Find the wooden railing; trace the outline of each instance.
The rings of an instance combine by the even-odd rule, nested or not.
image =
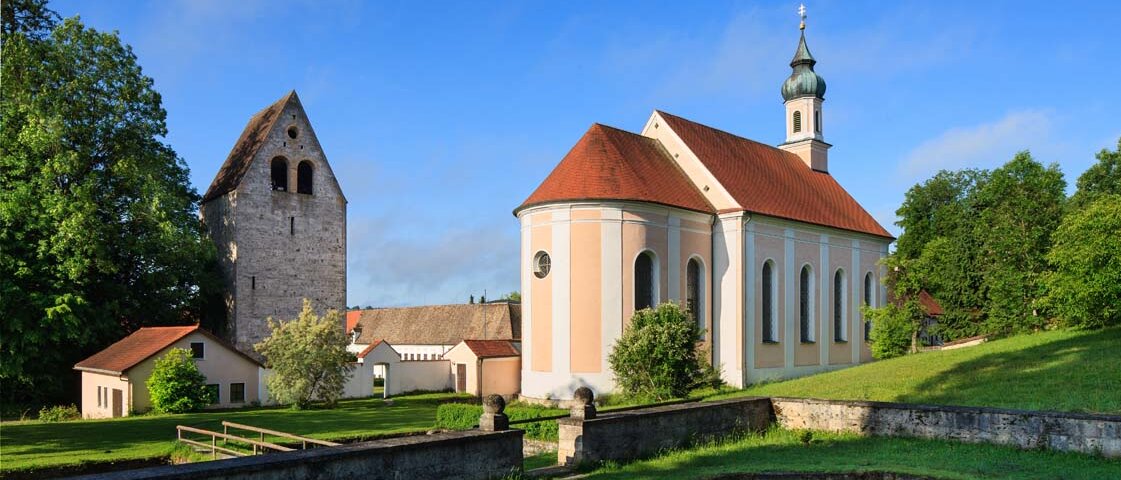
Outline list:
[[[217,458],[217,452],[239,457],[248,455],[244,452],[217,445],[217,439],[223,439],[223,445],[227,445],[227,441],[239,442],[250,446],[254,455],[264,452],[269,449],[282,452],[295,450],[295,449],[272,443],[240,437],[233,435],[186,426],[178,425],[177,430],[178,441],[186,444],[210,449],[212,457]],[[184,432],[194,433],[209,436],[210,444],[184,437]]]
[[[302,449],[306,449],[308,444],[324,446],[339,446],[339,443],[315,439],[278,431],[257,427],[225,421],[222,424],[224,429],[224,433],[228,434],[230,428],[250,431],[258,433],[260,441],[263,442],[265,434],[298,441],[302,442]]]

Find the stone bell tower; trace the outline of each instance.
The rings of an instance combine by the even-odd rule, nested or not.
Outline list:
[[[227,326],[222,334],[244,352],[254,355],[253,345],[270,335],[266,319],[289,320],[297,317],[306,297],[321,316],[328,309],[346,310],[346,200],[296,93],[292,91],[251,118],[202,200],[200,214],[217,249],[226,284]]]
[[[797,155],[813,170],[828,172],[828,149],[832,146],[824,141],[822,122],[823,118],[822,107],[826,85],[824,79],[814,71],[816,61],[810,53],[806,44],[805,33],[805,9],[804,5],[798,9],[802,20],[800,24],[801,36],[794,56],[790,64],[793,70],[791,75],[784,81],[781,91],[785,103],[786,119],[786,141],[777,147]]]

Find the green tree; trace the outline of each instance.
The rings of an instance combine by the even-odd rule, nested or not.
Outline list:
[[[181,413],[199,410],[215,401],[213,393],[206,385],[206,378],[199,370],[193,358],[190,350],[177,348],[170,350],[167,354],[157,359],[151,375],[146,382],[153,408],[158,413]]]
[[[951,339],[976,335],[981,327],[976,316],[984,302],[984,283],[979,267],[981,251],[975,231],[981,215],[976,203],[977,192],[988,180],[990,173],[982,170],[942,171],[922,184],[916,185],[907,192],[903,203],[896,213],[900,219],[897,224],[905,230],[899,237],[894,255],[919,279],[917,288],[928,292],[939,301],[945,312],[940,319],[939,329],[944,338]]]
[[[1078,179],[1076,184],[1077,189],[1070,202],[1070,207],[1076,209],[1084,206],[1098,196],[1104,194],[1121,195],[1121,139],[1118,139],[1117,151],[1111,151],[1103,148],[1096,156],[1097,162],[1086,170]]]
[[[651,397],[658,400],[683,396],[709,377],[707,362],[698,354],[697,339],[701,337],[702,331],[684,309],[674,303],[663,303],[655,309],[646,308],[635,312],[628,326],[613,347],[608,359],[615,376],[616,382],[627,394]]]
[[[3,60],[0,64],[0,247],[0,339],[0,390],[6,402],[24,402],[63,398],[70,369],[75,362],[143,325],[181,323],[188,319],[210,322],[201,312],[221,312],[215,250],[203,234],[197,216],[198,194],[189,186],[188,171],[183,161],[161,139],[167,135],[166,115],[151,79],[144,76],[131,49],[114,34],[87,29],[76,17],[54,25],[55,14],[46,9],[42,1],[22,0],[3,3]]]
[[[1027,151],[1018,153],[1010,162],[993,171],[988,181],[977,191],[977,203],[981,206],[979,220],[974,229],[974,234],[981,246],[979,266],[986,287],[984,305],[988,333],[1005,334],[1041,328],[1046,320],[1033,309],[1033,304],[1043,293],[1041,277],[1048,267],[1045,256],[1051,245],[1051,235],[1062,220],[1066,184],[1057,165],[1044,166],[1034,160]]]
[[[1049,312],[1057,316],[1064,325],[1084,327],[1101,327],[1121,324],[1121,194],[1099,194],[1081,209],[1068,214],[1053,235],[1054,244],[1046,256],[1054,270],[1043,277],[1047,293],[1041,304]]]
[[[920,261],[907,259],[897,254],[885,258],[882,262],[887,273],[884,282],[892,301],[885,306],[874,308],[862,306],[862,314],[873,323],[870,335],[871,349],[874,357],[878,359],[890,358],[919,351],[919,336],[925,312],[919,301],[919,294],[923,289],[923,271],[913,267]]]
[[[306,298],[298,319],[279,323],[270,317],[267,321],[272,334],[263,341],[255,345],[255,349],[265,357],[267,366],[274,371],[266,381],[270,396],[281,404],[289,404],[298,409],[306,408],[316,399],[332,407],[341,395],[355,359],[354,355],[346,350],[349,340],[340,327],[342,323],[338,311],[330,310],[320,318],[314,311]]]

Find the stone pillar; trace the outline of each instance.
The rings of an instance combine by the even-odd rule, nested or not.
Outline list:
[[[485,431],[503,431],[509,429],[509,418],[504,414],[505,402],[501,395],[491,394],[484,398],[483,403],[484,413],[480,416],[479,423],[479,429]]]
[[[596,416],[596,408],[594,404],[594,395],[591,389],[587,387],[578,387],[574,393],[574,400],[570,410],[570,417],[576,419],[594,419]]]
[[[588,387],[580,387],[574,393],[574,400],[570,410],[570,417],[558,420],[558,465],[575,466],[587,460],[587,453],[583,449],[584,424],[585,420],[593,420],[596,416],[596,408],[594,404],[594,394]]]

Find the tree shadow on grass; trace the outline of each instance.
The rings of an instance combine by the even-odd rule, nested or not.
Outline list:
[[[963,362],[919,384],[915,389],[900,396],[901,402],[1004,407],[1017,409],[1066,411],[1096,413],[1121,413],[1121,369],[1117,366],[1121,355],[1121,327],[1075,335],[1070,338],[1040,344],[1022,349],[992,353]]]

